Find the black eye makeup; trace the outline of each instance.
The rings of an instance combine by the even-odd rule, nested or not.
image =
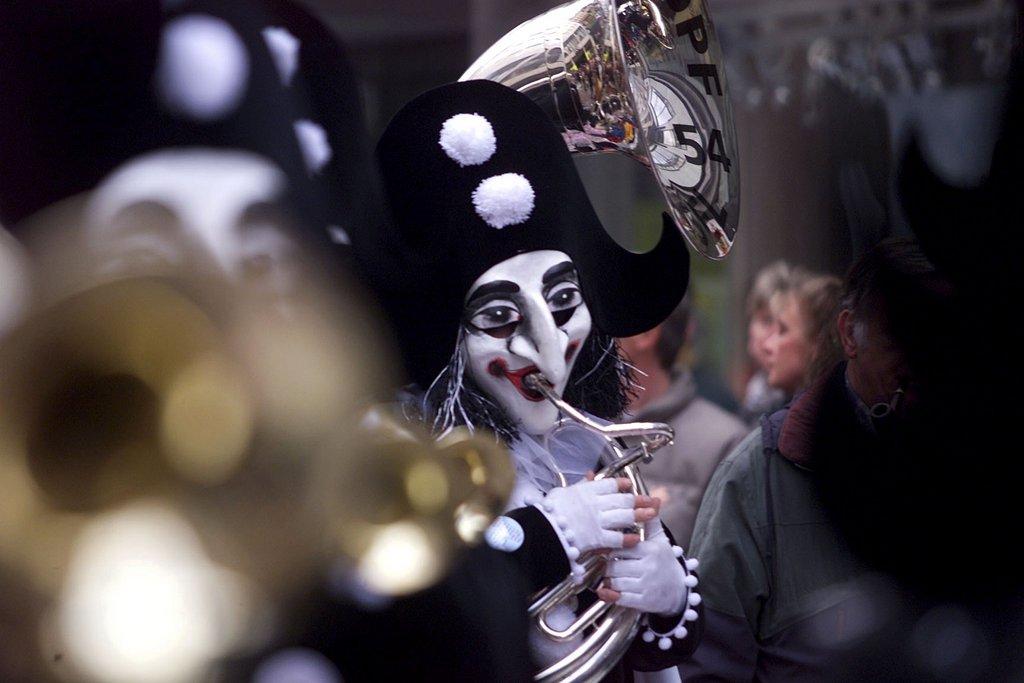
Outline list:
[[[518,327],[522,318],[519,308],[508,298],[520,292],[519,286],[510,281],[500,280],[484,284],[474,290],[467,298],[465,324],[471,329],[501,339],[505,339],[513,335]]]
[[[575,283],[566,282],[551,290],[546,297],[549,305],[552,311],[563,310],[567,308],[573,308],[582,304],[582,296],[578,287]]]
[[[581,293],[575,283],[567,282],[554,287],[547,297],[548,306],[552,313],[555,323],[560,327],[567,323],[572,317],[577,309],[583,302]]]
[[[517,302],[520,286],[508,280],[498,280],[480,285],[468,295],[465,311],[464,324],[472,331],[486,334],[497,339],[506,339],[514,335],[522,322],[523,315]],[[562,327],[572,318],[576,310],[583,302],[575,268],[571,262],[565,261],[549,268],[542,277],[542,294],[556,325]]]
[[[560,327],[566,324],[573,316],[576,310],[583,302],[578,283],[578,278],[575,268],[571,262],[564,262],[553,267],[544,275],[543,282],[545,286],[545,298],[556,325]]]
[[[520,312],[514,304],[508,301],[496,300],[486,304],[483,308],[478,309],[467,321],[468,326],[478,331],[500,339],[508,338],[514,334],[522,319]]]

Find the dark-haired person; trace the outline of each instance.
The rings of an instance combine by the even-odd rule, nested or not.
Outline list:
[[[761,425],[718,467],[699,510],[691,550],[702,558],[702,590],[707,621],[701,648],[682,668],[686,680],[829,680],[837,678],[837,658],[879,623],[884,608],[866,582],[869,567],[902,579],[909,563],[941,566],[943,525],[925,517],[914,494],[924,486],[922,455],[934,454],[941,432],[929,420],[937,348],[948,312],[949,286],[912,241],[883,241],[858,261],[849,273],[836,326],[845,359],[823,375],[787,407],[762,419]],[[950,574],[944,571],[935,574],[948,583]]]
[[[608,550],[612,557],[599,598],[644,612],[644,624],[624,658],[609,674],[610,680],[630,680],[632,672],[671,669],[692,652],[698,639],[699,619],[692,567],[658,521],[656,500],[621,492],[622,480],[589,481],[586,473],[599,469],[604,441],[579,427],[559,428],[560,411],[527,385],[526,377],[537,372],[570,404],[600,420],[616,420],[626,408],[633,384],[614,339],[647,330],[665,318],[682,298],[688,280],[689,256],[679,232],[665,229],[659,244],[647,254],[634,254],[616,246],[599,223],[561,137],[542,110],[523,95],[490,81],[472,81],[442,86],[411,101],[391,122],[376,149],[394,222],[376,238],[377,253],[360,253],[361,266],[390,311],[414,386],[406,393],[406,413],[419,415],[439,436],[456,426],[488,430],[510,447],[518,477],[507,513],[492,527],[489,542],[520,564],[532,590],[551,585],[575,570],[580,553]],[[536,632],[534,654],[539,666],[552,664],[579,643],[546,641]],[[635,523],[646,524],[646,541],[623,531]],[[568,608],[552,616],[552,622],[572,618]]]

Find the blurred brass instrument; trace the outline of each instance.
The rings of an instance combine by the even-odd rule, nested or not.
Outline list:
[[[437,445],[381,408],[360,411],[359,405],[375,392],[385,353],[364,331],[367,319],[351,302],[294,300],[282,309],[236,285],[210,279],[139,276],[94,284],[30,311],[0,342],[0,474],[6,491],[0,505],[0,581],[25,588],[24,614],[0,612],[0,634],[9,618],[29,644],[13,655],[32,662],[0,671],[39,680],[192,681],[209,677],[219,659],[265,645],[292,599],[321,582],[330,567],[347,566],[353,582],[385,597],[407,594],[439,580],[461,545],[478,541],[511,492],[513,474],[507,453],[492,441],[457,432]]]
[[[585,591],[595,589],[604,576],[606,560],[600,553],[580,557],[584,575],[578,578],[571,574],[557,584],[534,596],[528,610],[538,629],[548,637],[561,643],[583,635],[582,643],[569,654],[536,674],[537,681],[599,681],[616,665],[638,634],[642,614],[633,610],[597,600],[573,622],[564,628],[553,628],[546,619],[553,609]],[[671,443],[675,433],[669,425],[658,423],[632,423],[601,425],[561,399],[539,373],[525,377],[525,386],[542,394],[563,413],[562,423],[576,425],[602,437],[607,444],[603,468],[594,478],[625,477],[630,481],[632,492],[638,495],[647,495],[647,489],[639,470],[639,464],[651,461],[653,452]],[[644,541],[643,525],[637,527],[636,531]],[[626,447],[624,439],[630,440],[634,444]],[[562,486],[569,483],[560,474]]]
[[[460,80],[484,79],[496,81],[530,96],[561,130],[570,152],[581,154],[606,152],[623,154],[650,168],[678,227],[696,252],[713,259],[726,257],[734,241],[739,217],[739,174],[738,151],[722,56],[706,0],[580,0],[563,4],[519,25],[494,44],[467,69]]]
[[[419,425],[392,414],[380,406],[364,412],[352,435],[356,437],[352,448],[364,452],[359,456],[338,459],[332,468],[335,479],[329,489],[346,491],[344,496],[332,496],[329,504],[337,541],[345,556],[354,559],[353,574],[357,582],[375,593],[386,595],[408,594],[441,579],[449,561],[462,545],[476,545],[507,501],[515,481],[509,452],[492,437],[474,435],[462,427],[436,441]]]

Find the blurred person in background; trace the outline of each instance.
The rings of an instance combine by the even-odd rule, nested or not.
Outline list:
[[[669,423],[677,433],[675,443],[658,453],[652,462],[642,468],[652,494],[662,500],[662,519],[684,546],[688,547],[701,498],[715,468],[749,432],[748,427],[735,416],[698,395],[698,387],[689,364],[680,360],[688,347],[694,329],[690,294],[687,295],[666,321],[648,332],[620,340],[620,345],[632,364],[642,373],[639,383],[643,386],[628,408],[638,421]]]
[[[1016,542],[1020,527],[1020,490],[1024,475],[1021,458],[1016,456],[1022,413],[1021,401],[1013,399],[1024,382],[1020,357],[1024,333],[1012,310],[1024,294],[1020,275],[1021,233],[1003,228],[1021,224],[1020,178],[1024,176],[1024,139],[1020,124],[1024,116],[1024,4],[1017,2],[1016,37],[1010,72],[990,165],[977,184],[965,185],[949,180],[928,150],[926,131],[919,127],[898,168],[897,200],[926,255],[953,285],[954,314],[932,324],[929,311],[909,316],[902,324],[910,332],[920,325],[933,334],[921,335],[917,365],[931,366],[932,382],[907,395],[931,398],[923,433],[909,442],[916,447],[880,484],[893,483],[875,492],[873,506],[887,513],[863,520],[864,507],[830,508],[855,549],[896,576],[906,588],[897,618],[853,654],[845,673],[851,679],[1020,681],[1024,676],[1024,564]],[[980,231],[999,238],[976,246],[965,237]],[[963,138],[966,150],[988,133]],[[970,554],[949,553],[950,542]]]
[[[755,424],[762,414],[771,412],[783,406],[788,397],[783,391],[769,386],[767,380],[765,340],[772,334],[774,321],[770,304],[773,296],[788,289],[794,269],[785,261],[777,261],[764,268],[758,273],[748,294],[746,304],[748,327],[747,354],[750,365],[750,375],[745,381],[740,414],[741,418],[749,424]]]
[[[760,426],[717,468],[699,511],[691,550],[700,556],[707,623],[702,646],[682,669],[687,680],[821,680],[837,676],[836,658],[872,630],[883,626],[880,615],[892,604],[877,600],[867,581],[872,567],[900,577],[911,563],[943,567],[935,576],[950,587],[952,567],[940,557],[944,521],[923,519],[914,495],[916,457],[940,438],[929,417],[932,366],[925,348],[938,345],[948,310],[948,285],[911,240],[886,240],[867,253],[850,271],[836,327],[845,359],[819,378],[789,406],[763,418]]]
[[[778,292],[771,298],[772,323],[771,332],[765,340],[761,352],[765,360],[766,380],[769,387],[780,390],[787,396],[793,396],[811,383],[818,374],[831,368],[839,359],[839,350],[832,331],[842,286],[839,278],[794,272],[789,288]]]

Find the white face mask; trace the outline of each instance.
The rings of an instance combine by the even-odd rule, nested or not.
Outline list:
[[[271,294],[288,295],[297,284],[298,254],[293,240],[286,234],[284,217],[276,207],[288,183],[283,172],[264,158],[247,152],[201,149],[163,150],[132,160],[109,175],[94,191],[87,207],[89,246],[103,257],[105,272],[118,272],[139,263],[175,268],[184,265],[186,258],[197,255],[233,282],[245,282]]]
[[[518,255],[492,267],[477,279],[469,289],[464,310],[465,352],[470,375],[487,395],[498,403],[526,434],[539,435],[548,432],[558,419],[558,410],[549,402],[523,385],[523,377],[539,370],[559,395],[563,393],[582,344],[591,331],[592,319],[581,295],[574,265],[564,252],[545,250]]]

